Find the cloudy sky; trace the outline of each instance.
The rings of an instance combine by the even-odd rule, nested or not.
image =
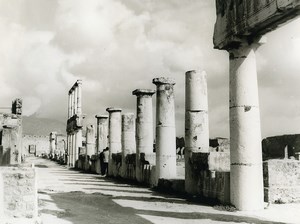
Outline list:
[[[222,136],[229,137],[228,104],[229,91],[228,82],[228,52],[213,49],[212,38],[215,19],[215,0],[170,0],[166,1],[152,0],[7,0],[0,0],[0,106],[10,106],[12,99],[19,97],[23,98],[24,114],[57,119],[65,122],[67,115],[68,90],[77,79],[83,79],[83,111],[87,116],[86,123],[95,122],[94,115],[106,113],[105,108],[112,106],[122,107],[125,112],[134,112],[136,99],[131,93],[135,88],[156,88],[152,83],[153,77],[166,76],[174,77],[177,83],[175,87],[176,95],[176,103],[177,135],[184,135],[184,73],[189,70],[198,69],[206,70],[208,77],[210,132],[211,137]],[[267,35],[268,41],[257,53],[262,129],[263,137],[280,134],[300,133],[300,20],[296,20]]]

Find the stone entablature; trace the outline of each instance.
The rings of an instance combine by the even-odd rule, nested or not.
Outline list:
[[[218,49],[223,49],[227,50],[233,48],[238,48],[244,40],[251,42],[258,36],[261,36],[300,14],[300,2],[296,0],[250,0],[216,0],[217,16],[214,33],[214,47]]]

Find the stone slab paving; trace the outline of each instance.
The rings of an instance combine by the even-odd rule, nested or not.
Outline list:
[[[219,206],[208,206],[196,204],[179,197],[161,194],[148,188],[117,181],[101,177],[99,175],[82,173],[57,164],[51,161],[38,158],[30,159],[28,161],[34,163],[37,169],[39,193],[39,210],[43,224],[58,223],[62,224],[109,223],[170,223],[174,224],[179,223],[185,223],[189,224],[198,223],[264,223],[268,224],[291,223],[300,224],[300,204],[291,204],[271,205],[265,210],[254,212],[247,212],[227,211],[225,207]]]

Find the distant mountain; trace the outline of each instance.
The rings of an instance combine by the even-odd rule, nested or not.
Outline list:
[[[35,116],[23,116],[23,134],[36,135],[49,135],[51,131],[52,132],[54,131],[58,133],[58,134],[62,134],[66,135],[66,124],[63,122],[56,120],[44,118],[39,118]]]

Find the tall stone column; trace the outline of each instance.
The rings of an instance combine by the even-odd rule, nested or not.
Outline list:
[[[153,153],[153,116],[152,97],[156,90],[142,89],[137,89],[132,92],[132,94],[137,96],[137,106],[136,131],[136,178],[138,182],[142,182],[142,171],[141,154],[145,155],[144,156],[143,160],[148,161],[150,165],[155,165],[155,153]]]
[[[76,101],[77,109],[76,111],[77,115],[82,115],[82,80],[77,80],[77,97]]]
[[[231,162],[230,183],[231,188],[230,193],[231,203],[236,206],[239,210],[256,210],[263,209],[263,183],[262,160],[261,135],[260,118],[258,94],[257,73],[255,51],[258,45],[249,46],[246,42],[240,48],[229,51],[230,55],[230,158]]]
[[[127,113],[122,115],[122,139],[121,137],[122,145],[122,160],[121,173],[121,177],[125,178],[128,176],[126,160],[127,155],[134,153],[135,153],[136,149],[135,134],[135,118],[133,113]]]
[[[118,167],[119,169],[117,162],[119,162],[115,160],[117,153],[121,153],[121,113],[122,109],[118,108],[116,108],[110,107],[112,108],[107,108],[106,110],[109,114],[109,154],[108,175],[111,176],[117,176],[118,172]],[[113,158],[113,154],[114,156],[114,161]]]
[[[68,97],[68,120],[72,115],[72,94],[69,90]]]
[[[92,125],[88,125],[86,128],[86,155],[90,156],[90,157],[95,154],[95,135],[94,126]]]
[[[176,141],[175,118],[174,87],[175,83],[173,79],[169,78],[162,77],[153,79],[153,83],[157,86],[156,113],[156,170],[157,180],[161,178],[168,179],[176,177]]]
[[[77,161],[79,157],[79,148],[82,147],[82,129],[78,129],[75,134],[75,150],[74,154],[75,158],[75,161]]]
[[[71,163],[71,167],[75,167],[75,160],[76,162],[75,157],[75,134],[70,135],[73,137],[71,137],[72,145],[72,152],[71,156],[72,158]]]
[[[97,137],[96,144],[97,152],[99,153],[103,151],[107,146],[108,126],[108,116],[106,115],[96,115],[97,123]]]
[[[77,89],[78,88],[74,87],[73,92],[73,115],[76,114],[77,114],[77,93],[78,95]]]
[[[195,158],[197,153],[209,153],[209,131],[208,110],[207,87],[207,83],[206,72],[202,71],[187,71],[185,77],[186,81],[185,108],[185,189],[187,193],[193,194],[197,194],[197,187],[198,183],[199,175],[193,168],[194,167],[193,163],[199,163],[193,159]]]
[[[53,155],[54,155],[56,148],[56,132],[51,132],[50,135],[50,154]]]

